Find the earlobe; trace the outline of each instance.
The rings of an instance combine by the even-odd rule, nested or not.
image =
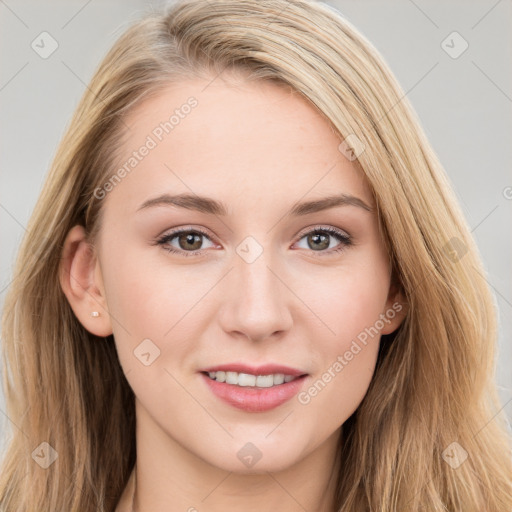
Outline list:
[[[383,313],[386,316],[384,328],[381,330],[381,334],[391,334],[401,325],[408,311],[408,304],[403,291],[401,287],[398,283],[393,277],[386,303],[386,307]]]
[[[103,337],[113,334],[104,292],[100,269],[94,249],[87,241],[84,226],[76,225],[69,232],[64,243],[59,271],[59,278],[62,289],[73,311],[80,322],[90,333]]]
[[[383,329],[381,330],[381,334],[390,334],[394,332],[400,326],[404,319],[407,313],[408,309],[407,303],[400,297],[396,300],[389,302],[386,309],[383,314],[386,318],[385,324]]]

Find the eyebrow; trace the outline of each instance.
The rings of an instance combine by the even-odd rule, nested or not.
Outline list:
[[[173,206],[219,216],[227,216],[227,209],[224,204],[214,199],[208,197],[189,194],[181,194],[175,195],[163,194],[159,196],[145,201],[137,210],[138,211],[157,206]],[[300,202],[295,203],[289,211],[289,215],[296,216],[301,216],[340,206],[354,206],[359,207],[370,212],[374,210],[370,206],[358,197],[348,194],[339,194],[328,196],[323,198],[300,203]]]

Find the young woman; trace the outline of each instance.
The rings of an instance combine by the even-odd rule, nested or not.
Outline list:
[[[86,512],[264,511],[379,512],[403,511],[502,512],[512,510],[511,443],[494,385],[495,309],[476,247],[443,172],[406,97],[377,51],[334,8],[304,0],[189,0],[135,23],[115,44],[93,77],[62,141],[23,241],[3,317],[4,384],[12,433],[0,476],[1,512],[67,511]]]

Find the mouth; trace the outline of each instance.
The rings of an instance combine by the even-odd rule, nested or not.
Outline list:
[[[217,382],[243,387],[258,389],[270,388],[288,383],[307,375],[306,373],[298,376],[282,373],[278,373],[263,375],[256,375],[248,373],[229,371],[203,371],[202,374]]]
[[[300,391],[309,374],[297,370],[280,368],[281,372],[258,371],[251,373],[244,371],[234,371],[233,364],[229,369],[210,368],[199,372],[207,387],[215,396],[231,406],[247,412],[265,412],[280,406],[287,402]],[[272,369],[277,368],[273,365]]]

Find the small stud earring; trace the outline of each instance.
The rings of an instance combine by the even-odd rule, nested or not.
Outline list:
[[[94,311],[92,313],[91,311],[91,316],[94,317],[99,317],[99,312],[95,311]]]

